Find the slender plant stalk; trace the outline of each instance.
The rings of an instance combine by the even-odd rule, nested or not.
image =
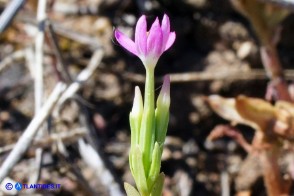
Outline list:
[[[264,179],[266,188],[269,196],[280,196],[282,193],[282,184],[279,182],[282,182],[281,176],[278,164],[278,157],[279,153],[275,152],[278,149],[276,149],[273,147],[267,150],[266,149],[261,152],[260,156],[261,164],[262,166]]]
[[[280,61],[276,47],[272,44],[273,45],[262,46],[260,49],[261,56],[262,62],[267,73],[271,80],[268,90],[270,90],[271,91],[272,85],[274,89],[275,88],[278,94],[278,98],[279,100],[283,100],[291,102],[292,101],[288,90],[288,86],[284,79],[284,75],[282,66],[280,62]],[[266,97],[269,101],[271,98],[271,93],[272,92],[267,92]]]
[[[143,149],[143,161],[149,164],[143,166],[145,166],[145,174],[147,177],[150,166],[153,147],[154,146],[155,134],[150,134],[150,132],[155,132],[154,121],[155,116],[154,109],[154,69],[152,68],[147,68],[146,71],[145,96],[144,94],[144,107],[142,120],[142,124],[147,125],[145,126],[141,126],[140,133],[140,139],[141,149]]]

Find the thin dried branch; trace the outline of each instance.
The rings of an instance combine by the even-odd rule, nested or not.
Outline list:
[[[43,59],[44,53],[43,55],[44,37],[45,26],[46,14],[46,5],[47,1],[45,0],[39,0],[38,3],[37,17],[38,25],[38,30],[35,41],[35,72],[34,76],[35,82],[35,114],[39,114],[38,113],[42,105],[43,97]]]
[[[69,154],[61,140],[57,144],[58,149],[59,153],[58,152],[59,157],[66,166],[69,167],[70,171],[74,174],[76,178],[75,180],[79,183],[86,193],[86,195],[97,195],[97,194],[89,184],[89,183],[84,177],[79,167],[70,159]]]
[[[110,171],[106,167],[104,162],[101,157],[95,150],[91,145],[85,143],[83,139],[78,140],[79,150],[82,158],[85,162],[88,165],[96,171],[96,175],[107,188],[109,192],[109,195],[114,196],[120,196],[124,195],[121,190],[119,185],[115,180],[113,176]]]
[[[80,43],[83,44],[91,46],[94,50],[99,49],[97,48],[102,48],[103,45],[101,43],[97,37],[90,36],[86,34],[79,33],[67,28],[63,27],[63,25],[55,23],[52,23],[53,27],[56,31],[57,34],[65,37]]]
[[[63,81],[68,83],[73,81],[68,70],[68,65],[63,56],[60,48],[58,42],[56,34],[51,22],[48,22],[47,34],[52,47],[56,58],[57,58],[58,62],[57,70],[59,75],[63,77],[61,78]]]
[[[46,10],[47,0],[39,0],[38,2],[37,13],[38,31],[35,40],[35,68],[34,83],[35,111],[35,115],[38,115],[41,108],[43,104],[44,96],[43,98],[44,90],[44,83],[43,78],[44,74],[43,65],[44,53],[43,49],[44,45],[44,39],[45,33],[44,35],[45,28],[46,12]],[[29,183],[37,183],[38,180],[40,176],[42,161],[43,150],[41,148],[37,148],[36,153],[35,162],[31,163],[32,165],[33,170],[34,171],[30,172]],[[43,126],[39,127],[40,131],[37,131],[36,137],[40,138],[44,136],[45,132],[45,130]],[[29,190],[30,193],[34,192],[33,188],[32,190]]]
[[[69,144],[77,141],[79,138],[84,136],[86,132],[86,130],[82,128],[81,128],[70,131],[58,133],[53,133],[48,136],[44,138],[38,138],[40,139],[35,138],[30,147],[31,148],[45,148],[49,147],[54,143],[60,140],[65,144]],[[0,148],[0,154],[6,153],[10,151],[14,148],[16,144],[10,144]]]
[[[23,50],[18,50],[7,56],[0,62],[0,72],[1,72],[5,69],[15,61],[20,60],[24,58],[25,58],[26,53],[26,49],[21,49]]]
[[[103,50],[99,49],[97,50],[96,50],[92,56],[88,65],[85,69],[81,71],[79,75],[77,77],[74,83],[71,84],[62,95],[62,96],[58,102],[58,106],[60,107],[66,100],[73,97],[76,93],[82,86],[87,79],[92,76],[94,72],[99,65],[102,59],[104,53]]]
[[[22,7],[26,0],[12,0],[2,13],[0,17],[0,33],[1,33],[8,27],[15,16],[18,12],[21,7]]]
[[[252,146],[248,143],[240,132],[234,127],[226,125],[218,125],[212,130],[207,138],[209,140],[215,140],[221,138],[225,136],[229,137],[233,139],[248,153],[252,151]]]
[[[64,27],[63,25],[53,21],[51,21],[54,31],[55,29],[56,34],[67,38],[75,41],[76,42],[90,46],[93,50],[96,50],[103,47],[103,44],[101,44],[100,40],[96,37],[74,31],[71,29]],[[31,24],[35,26],[39,26],[38,25],[37,21],[33,18],[29,16],[21,14],[17,19],[22,22]]]
[[[184,73],[170,74],[171,80],[171,82],[176,82],[178,83],[187,82],[202,81],[221,80],[237,81],[248,80],[266,80],[268,79],[265,71],[260,69],[251,69],[253,70],[243,71],[236,71],[218,72],[194,72]],[[128,72],[126,72],[122,74],[124,78],[130,81],[141,83],[145,82],[145,76],[141,74],[139,74]],[[288,79],[292,79],[294,76],[294,71],[292,70],[285,70],[285,78]],[[162,78],[160,77],[155,81],[159,83],[162,82]]]
[[[96,177],[99,178],[102,183],[108,191],[110,196],[111,195],[115,196],[120,195],[125,195],[121,191],[118,178],[117,177],[109,164],[109,162],[104,155],[102,151],[100,146],[101,142],[96,130],[92,124],[92,117],[89,113],[88,109],[79,99],[74,101],[78,101],[80,109],[79,116],[79,121],[82,126],[87,128],[87,133],[85,137],[85,141],[82,139],[78,140],[79,150],[82,158],[88,166],[92,168],[95,172]],[[87,141],[87,143],[84,142]]]
[[[42,148],[37,148],[35,151],[35,157],[30,164],[29,171],[30,171],[28,183],[30,184],[34,184],[38,182],[38,180],[40,177],[41,170],[42,166],[43,150]],[[33,189],[28,189],[26,192],[30,194],[34,193],[36,191]]]
[[[56,6],[54,6],[54,11],[61,13],[67,16],[74,15],[97,15],[99,11],[98,7],[100,6],[98,4],[102,2],[97,1],[97,4],[93,3],[82,5],[84,4],[72,4],[71,2],[70,6],[66,6],[69,4],[62,2],[58,1],[57,3],[56,1]]]
[[[35,67],[34,58],[34,50],[33,46],[27,46],[25,52],[26,50],[25,57],[26,65],[30,73],[30,74],[32,77],[33,79],[34,73],[34,65]]]
[[[221,177],[221,186],[222,194],[220,195],[225,196],[229,196],[230,194],[230,179],[228,171],[222,171],[220,175]]]
[[[2,181],[9,173],[14,166],[21,158],[27,150],[31,144],[37,132],[41,126],[50,114],[52,110],[56,104],[62,93],[65,90],[66,86],[63,82],[59,82],[55,87],[45,104],[41,108],[39,113],[35,116],[19,139],[12,151],[5,160],[2,165],[0,169],[0,181]]]

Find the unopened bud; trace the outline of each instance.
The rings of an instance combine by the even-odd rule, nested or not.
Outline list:
[[[164,77],[164,80],[162,88],[157,100],[157,106],[155,114],[156,122],[156,140],[160,145],[164,143],[165,138],[167,130],[169,118],[170,95],[170,79],[168,75]]]
[[[164,79],[162,87],[159,95],[157,101],[157,108],[158,106],[169,107],[170,103],[170,79],[169,75],[165,75],[167,76],[164,76]]]
[[[130,118],[131,136],[131,150],[137,144],[138,144],[139,139],[139,135],[141,124],[142,117],[143,111],[143,105],[142,96],[140,90],[138,86],[136,86],[135,89],[135,93],[132,110],[130,114]]]

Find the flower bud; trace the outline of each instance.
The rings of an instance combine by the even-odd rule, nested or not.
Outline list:
[[[164,78],[164,80],[163,85],[157,100],[157,106],[155,114],[156,122],[156,140],[159,144],[160,145],[164,143],[165,138],[168,124],[169,118],[170,97],[170,78],[167,74]]]
[[[143,112],[143,104],[141,92],[139,87],[137,85],[135,88],[135,94],[134,98],[132,111],[130,113],[130,117],[131,135],[131,145],[132,147],[139,143],[139,133],[141,125],[141,121]]]

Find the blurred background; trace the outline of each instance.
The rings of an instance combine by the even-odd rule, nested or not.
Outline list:
[[[9,178],[16,182],[27,183],[32,182],[44,184],[49,183],[61,184],[61,188],[53,190],[33,190],[37,193],[48,195],[109,195],[124,194],[122,187],[124,181],[133,183],[128,163],[128,153],[130,142],[129,113],[131,109],[135,86],[144,87],[145,70],[139,59],[122,48],[114,38],[113,31],[116,27],[133,38],[137,19],[143,14],[147,15],[148,29],[157,16],[162,19],[164,13],[170,17],[172,31],[176,31],[176,40],[174,45],[162,55],[156,67],[156,94],[158,95],[163,76],[171,73],[171,110],[170,121],[162,159],[162,171],[166,174],[164,195],[233,195],[247,187],[251,187],[252,195],[266,195],[259,166],[246,158],[247,153],[233,140],[227,137],[211,142],[206,141],[206,137],[217,124],[229,124],[213,112],[205,101],[205,97],[212,94],[217,94],[227,97],[234,97],[241,94],[253,97],[264,98],[268,81],[259,53],[260,42],[256,36],[249,21],[234,8],[229,0],[66,0],[46,0],[46,20],[37,20],[38,0],[26,0],[0,36],[0,162],[3,163],[16,142],[34,117],[35,100],[34,79],[38,74],[36,67],[36,35],[44,26],[42,51],[43,81],[43,104],[58,82],[63,81],[69,85],[77,80],[81,87],[58,108],[58,115],[49,112],[43,127],[43,136],[35,138],[25,153],[9,174]],[[279,24],[280,36],[277,46],[281,62],[286,71],[287,79],[293,78],[292,63],[294,59],[293,40],[294,17],[290,10],[288,16]],[[87,68],[97,51],[103,51],[102,59],[98,61],[92,76],[80,83],[77,79],[80,73]],[[247,141],[251,142],[255,130],[245,126],[238,126]],[[34,163],[38,148],[42,149],[41,163],[39,169]],[[249,168],[247,172],[252,172],[253,180],[239,173],[241,167]],[[0,8],[2,12],[12,1],[0,0]],[[86,153],[91,157],[93,152],[97,159],[85,158]],[[280,4],[282,8],[291,8],[291,5]],[[82,148],[83,144],[90,146],[92,150]],[[110,193],[112,188],[118,191]],[[3,193],[8,194],[2,186]]]

